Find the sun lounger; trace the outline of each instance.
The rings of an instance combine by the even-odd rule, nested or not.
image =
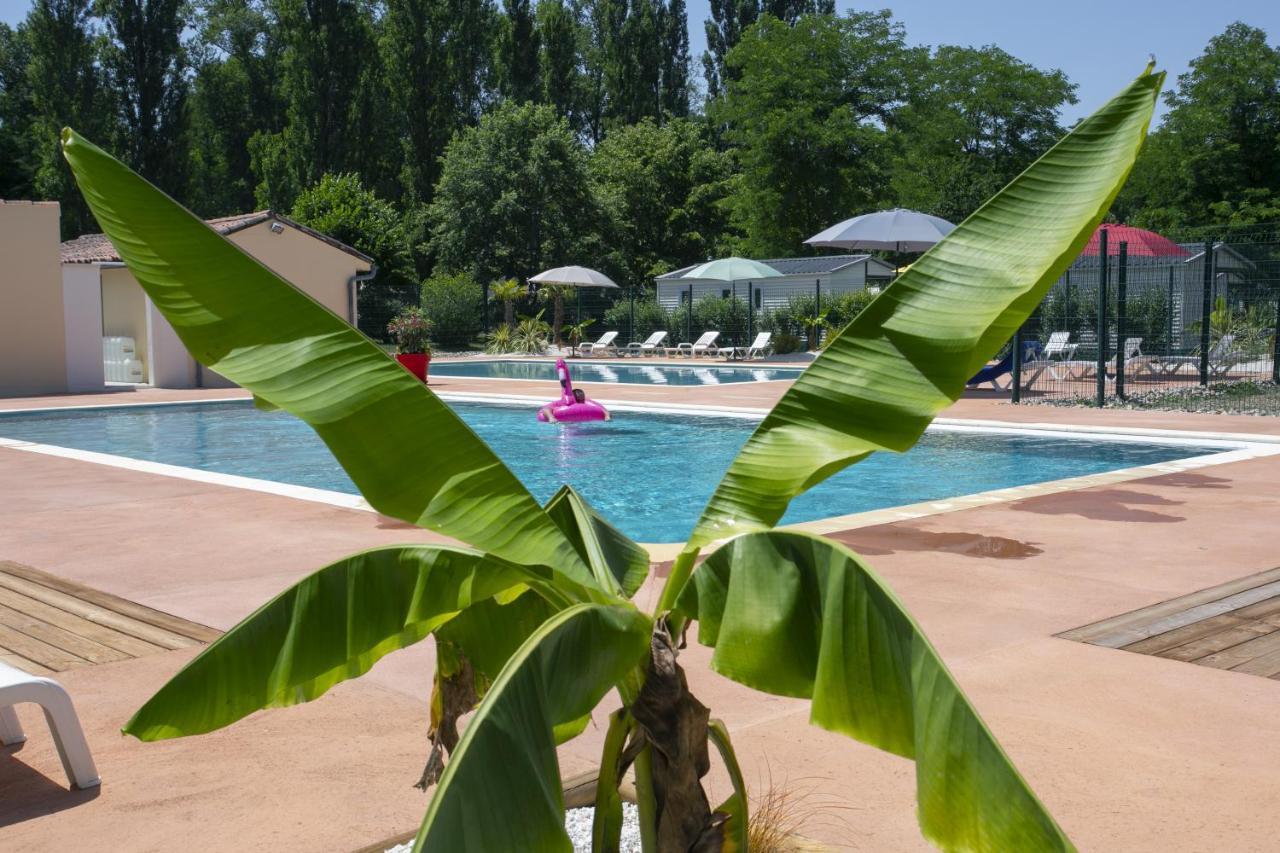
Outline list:
[[[26,736],[13,709],[14,704],[34,703],[42,708],[61,761],[71,786],[82,789],[98,786],[101,782],[71,700],[65,689],[53,679],[34,676],[0,661],[0,743],[11,745],[25,742]]]
[[[771,349],[771,332],[759,332],[750,346],[728,348],[729,358],[748,360],[764,357]]]
[[[715,342],[719,335],[719,331],[707,331],[700,336],[697,341],[692,343],[682,342],[675,347],[666,349],[667,355],[681,355],[692,358],[704,355],[717,355],[720,351]]]
[[[616,355],[618,351],[614,342],[618,335],[618,331],[607,331],[596,342],[584,342],[579,345],[579,355],[584,356],[590,356],[610,352]]]
[[[1053,332],[1038,355],[1032,360],[1028,361],[1024,368],[1027,372],[1027,378],[1024,382],[1024,387],[1030,388],[1043,372],[1047,371],[1052,379],[1059,381],[1063,378],[1058,372],[1059,368],[1067,368],[1068,374],[1079,365],[1071,359],[1079,345],[1070,342],[1070,331]]]
[[[1012,377],[1013,351],[1011,347],[1009,352],[999,361],[993,365],[989,365],[981,369],[965,385],[972,386],[989,383],[994,390],[1007,390],[1011,387]],[[1028,341],[1023,343],[1023,362],[1024,366],[1037,360],[1041,356],[1042,348],[1038,341]],[[1010,376],[1009,380],[1002,385],[999,380],[1006,376]],[[1024,388],[1030,383],[1024,380]]]
[[[632,342],[628,344],[625,350],[625,354],[629,356],[642,356],[656,354],[661,348],[662,343],[666,340],[668,333],[665,331],[654,331],[644,342]]]
[[[1234,346],[1235,334],[1224,334],[1209,351],[1209,372],[1216,376],[1222,376],[1246,359],[1245,354]],[[1170,355],[1153,357],[1152,370],[1163,376],[1171,376],[1177,374],[1186,365],[1197,369],[1201,360],[1199,355]]]

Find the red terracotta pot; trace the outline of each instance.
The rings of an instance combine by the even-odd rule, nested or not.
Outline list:
[[[395,359],[412,374],[425,383],[427,382],[428,371],[430,359],[430,354],[417,353],[415,354],[396,354]]]

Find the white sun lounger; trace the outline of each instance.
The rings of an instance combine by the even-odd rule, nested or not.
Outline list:
[[[668,335],[667,331],[655,331],[643,342],[631,342],[626,346],[625,354],[629,356],[641,356],[655,354],[661,347]]]
[[[1037,357],[1023,366],[1028,375],[1024,382],[1024,388],[1030,388],[1043,372],[1047,371],[1053,380],[1062,380],[1057,368],[1075,364],[1069,361],[1079,346],[1069,342],[1070,332],[1061,331],[1052,333]]]
[[[0,743],[11,745],[25,742],[26,736],[13,709],[14,705],[26,702],[37,704],[42,708],[61,761],[72,787],[83,789],[99,786],[100,779],[71,700],[65,689],[53,679],[34,676],[0,661]]]
[[[675,347],[666,349],[667,355],[683,355],[687,357],[696,357],[704,355],[716,355],[720,351],[715,342],[719,335],[720,331],[707,331],[702,334],[695,343],[681,342]]]
[[[1235,334],[1224,334],[1209,351],[1209,371],[1216,376],[1223,376],[1245,359],[1245,354],[1234,346]],[[1170,355],[1154,357],[1153,369],[1162,375],[1168,376],[1177,374],[1185,366],[1199,367],[1200,356],[1196,355],[1186,356]]]
[[[765,331],[757,334],[750,346],[742,347],[734,347],[729,349],[730,358],[748,360],[764,357],[771,348],[771,332]]]
[[[618,335],[618,331],[607,331],[596,342],[584,342],[579,345],[579,355],[584,356],[588,356],[595,355],[601,352],[612,352],[616,355],[618,351],[614,342]]]

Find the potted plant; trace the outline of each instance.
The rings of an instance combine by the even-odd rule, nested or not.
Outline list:
[[[425,383],[426,383],[431,351],[428,341],[428,337],[431,330],[431,323],[419,307],[405,307],[388,325],[388,331],[396,341],[396,360],[411,373]]]

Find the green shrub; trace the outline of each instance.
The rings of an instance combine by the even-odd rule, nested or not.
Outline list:
[[[422,286],[422,310],[433,326],[432,339],[441,347],[452,349],[466,349],[480,332],[482,321],[482,287],[468,274],[445,275],[439,273],[425,281]]]
[[[550,343],[551,326],[543,320],[545,308],[533,316],[522,315],[511,337],[511,351],[532,354],[543,354]]]
[[[485,352],[492,355],[501,355],[515,352],[512,327],[505,325],[500,325],[486,337]]]
[[[671,312],[662,307],[655,299],[646,297],[635,302],[634,309],[634,328],[632,328],[632,305],[629,299],[620,300],[604,312],[603,323],[604,328],[621,330],[630,329],[631,340],[642,341],[655,331],[666,331],[673,336],[685,327],[683,314],[678,318]]]
[[[797,336],[785,333],[775,334],[772,339],[773,349],[774,353],[780,355],[803,351],[804,345],[803,341]]]
[[[715,330],[721,332],[718,344],[743,343],[740,339],[745,336],[748,323],[746,300],[712,296],[706,296],[694,302],[692,334],[696,336],[705,331]]]

